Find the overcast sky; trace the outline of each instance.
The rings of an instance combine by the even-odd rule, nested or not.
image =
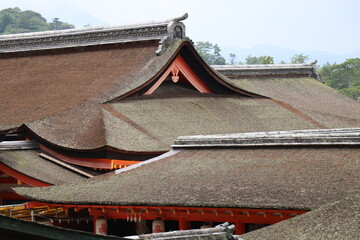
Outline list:
[[[264,44],[268,44],[301,51],[319,50],[335,53],[343,53],[360,52],[360,0],[355,0],[0,0],[0,9],[19,6],[21,10],[33,10],[40,13],[50,21],[53,17],[58,17],[63,21],[74,24],[78,27],[83,27],[86,23],[93,26],[104,25],[121,25],[151,21],[159,21],[179,16],[187,12],[189,17],[185,22],[188,36],[195,41],[208,41],[229,47],[248,48]]]

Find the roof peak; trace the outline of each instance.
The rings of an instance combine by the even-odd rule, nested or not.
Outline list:
[[[61,30],[37,32],[4,35],[0,36],[0,53],[5,52],[16,52],[51,49],[85,46],[109,44],[114,43],[120,43],[153,40],[159,40],[159,48],[157,53],[161,53],[165,41],[171,41],[176,38],[181,39],[185,39],[185,26],[181,21],[185,20],[188,16],[186,12],[184,15],[158,22],[152,21],[141,23],[126,25],[103,26]]]

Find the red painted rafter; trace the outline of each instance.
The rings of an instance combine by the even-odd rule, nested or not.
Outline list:
[[[111,219],[122,219],[137,218],[152,220],[158,218],[165,220],[206,221],[223,222],[234,222],[266,224],[273,224],[307,212],[308,211],[294,210],[281,210],[259,209],[222,208],[207,208],[185,207],[159,207],[137,206],[119,206],[83,205],[74,205],[52,204],[34,202],[30,202],[26,204],[28,208],[47,205],[51,208],[57,207],[61,207],[65,209],[74,208],[76,212],[84,209],[88,209],[89,213],[94,216],[99,217],[99,216]]]
[[[208,93],[212,92],[210,88],[202,81],[181,56],[182,55],[178,55],[175,59],[174,61],[160,78],[144,95],[149,95],[153,93],[170,74],[171,74],[172,81],[175,83],[179,81],[179,73],[181,73],[190,84],[200,92],[203,93]]]
[[[41,144],[39,144],[40,148],[45,152],[48,153],[65,162],[80,166],[91,167],[89,168],[110,169],[114,169],[123,168],[139,162],[141,161],[137,161],[127,160],[105,159],[85,158],[79,157],[75,157],[63,154],[55,151]]]
[[[13,169],[2,163],[0,163],[0,170],[5,173],[14,178],[18,180],[19,182],[27,184],[34,187],[39,187],[50,186],[52,185],[42,181],[41,181],[26,175]]]

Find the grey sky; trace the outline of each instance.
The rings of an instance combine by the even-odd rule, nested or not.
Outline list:
[[[86,24],[97,25],[121,25],[154,20],[159,21],[184,14],[185,12],[189,13],[189,18],[185,22],[187,29],[187,35],[195,41],[209,41],[224,46],[231,46],[241,48],[247,48],[264,44],[269,44],[301,51],[317,50],[338,53],[360,52],[360,0],[354,0],[235,0],[117,0],[0,0],[0,9],[17,6],[24,10],[33,10],[39,12],[50,21],[53,17],[58,17],[63,21],[75,24],[78,28]]]

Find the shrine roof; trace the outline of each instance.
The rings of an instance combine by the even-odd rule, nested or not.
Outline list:
[[[181,149],[177,148],[161,156],[124,169],[118,170],[114,173],[87,180],[79,184],[73,184],[37,189],[16,189],[17,193],[31,199],[43,202],[63,204],[108,205],[133,206],[170,206],[193,207],[246,208],[270,209],[309,210],[315,209],[321,206],[344,198],[350,194],[360,192],[360,170],[359,145],[339,145],[335,144],[325,145],[307,146],[303,145],[293,146],[285,146],[281,143],[277,146],[228,147],[186,148]]]
[[[41,119],[57,114],[86,103],[100,104],[127,93],[145,83],[160,71],[178,48],[181,41],[176,42],[161,55],[156,55],[157,41],[144,42],[128,43],[117,45],[95,46],[84,49],[76,48],[69,50],[63,49],[50,53],[39,52],[19,57],[12,54],[0,55],[0,64],[2,68],[2,75],[0,91],[1,106],[0,125],[0,131],[36,120]]]
[[[360,125],[360,108],[358,103],[343,96],[311,77],[290,76],[279,78],[230,79],[220,73],[225,67],[218,66],[219,72],[215,71],[204,62],[197,53],[191,42],[185,39],[177,39],[174,29],[178,26],[183,27],[183,17],[159,23],[122,27],[96,28],[55,32],[35,33],[5,36],[0,39],[4,44],[8,41],[30,39],[50,39],[56,35],[67,39],[78,34],[105,34],[104,39],[113,31],[143,31],[147,37],[147,27],[167,26],[166,40],[161,54],[157,53],[159,42],[158,37],[124,41],[120,36],[118,42],[109,41],[103,44],[89,39],[82,39],[89,45],[79,46],[57,45],[56,49],[50,48],[37,48],[0,52],[1,79],[0,86],[0,136],[17,129],[27,129],[41,141],[45,141],[60,147],[76,150],[92,150],[108,146],[130,152],[161,152],[169,150],[171,144],[176,137],[181,135],[210,134],[257,131],[273,131],[295,129],[354,127]],[[167,88],[159,88],[150,96],[141,96],[144,90],[151,87],[166,72],[177,56],[181,56],[199,78],[215,91],[211,93],[202,93],[191,91],[190,87],[184,91],[175,84]],[[309,71],[314,68],[305,64],[290,67]],[[259,69],[260,65],[250,67]]]
[[[272,131],[288,129],[300,129],[317,128],[318,126],[295,112],[290,111],[272,100],[241,97],[242,96],[221,96],[213,94],[198,94],[194,94],[183,97],[156,98],[152,96],[125,100],[100,105],[75,108],[53,117],[31,123],[27,125],[36,135],[54,144],[67,148],[84,149],[94,149],[108,146],[118,149],[134,152],[151,152],[168,151],[175,138],[182,135],[209,134],[255,131]]]
[[[360,230],[358,224],[360,221],[360,194],[352,194],[344,199],[321,207],[320,208],[282,222],[239,236],[239,240],[282,239],[344,239],[355,240],[359,238],[360,234]]]
[[[53,185],[76,182],[87,178],[83,176],[70,170],[58,165],[39,156],[36,150],[14,150],[10,151],[0,151],[0,163],[3,164],[20,173],[35,179]]]
[[[0,36],[0,53],[5,53],[31,51],[49,49],[58,49],[99,45],[142,41],[157,40],[159,45],[156,51],[159,55],[163,50],[164,45],[176,38],[185,39],[185,26],[181,21],[187,18],[189,14],[185,14],[177,18],[174,18],[159,22],[148,22],[131,25],[115,26],[91,27],[76,29],[59,30],[5,35]]]
[[[290,105],[319,122],[326,123],[327,127],[333,128],[342,127],[350,127],[359,126],[360,106],[360,102],[355,101],[341,94],[318,80],[313,67],[311,64],[303,64],[289,65],[285,64],[283,65],[267,65],[263,66],[259,65],[240,65],[233,68],[226,66],[216,66],[215,69],[229,78],[232,84],[241,89],[276,100],[283,102]],[[328,118],[330,115],[337,116],[337,120]],[[351,124],[352,119],[356,120],[357,123]],[[264,72],[268,73],[261,75]]]

